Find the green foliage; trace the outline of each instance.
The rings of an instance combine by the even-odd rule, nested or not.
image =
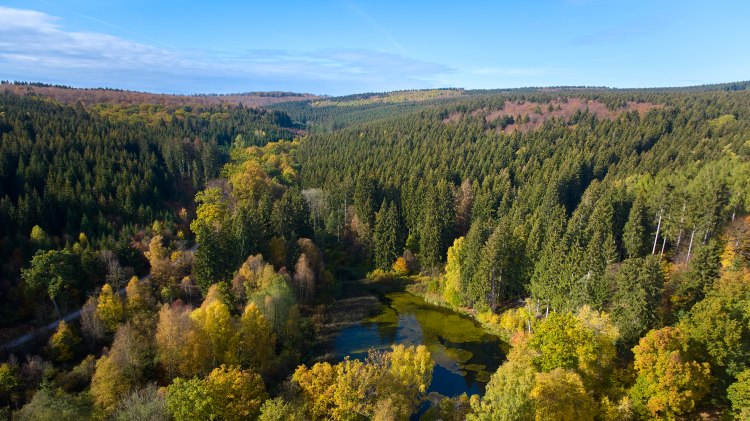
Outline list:
[[[376,267],[384,270],[388,270],[397,258],[398,254],[397,234],[398,222],[395,205],[384,201],[375,216],[375,223],[373,237],[373,242]]]
[[[655,327],[659,320],[659,308],[664,281],[664,277],[659,260],[655,257],[627,259],[620,265],[614,278],[613,286],[614,291],[609,308],[613,322],[619,330],[621,335],[621,344],[626,347],[632,346],[649,329]]]
[[[90,398],[87,394],[73,395],[66,393],[59,389],[56,390],[52,385],[45,383],[34,395],[32,399],[22,408],[13,414],[13,419],[20,421],[76,421],[92,418],[93,408]]]
[[[267,398],[263,381],[257,373],[231,366],[222,366],[215,369],[204,379],[195,378],[190,380],[178,378],[167,388],[166,405],[169,412],[176,421],[220,420],[237,421],[248,419],[254,419],[259,415],[262,404]]]
[[[471,302],[483,302],[493,311],[500,303],[518,296],[522,293],[527,282],[524,242],[516,237],[507,223],[500,223],[495,228],[483,247],[479,263],[471,283],[467,287],[467,293]]]
[[[7,363],[2,363],[0,366],[0,404],[9,404],[11,399],[18,391],[20,384],[17,374],[15,371],[14,367]]]
[[[750,419],[750,370],[745,370],[738,375],[735,382],[728,387],[727,392],[728,398],[732,405],[732,409],[735,415],[741,420]]]
[[[292,403],[286,401],[280,397],[266,400],[261,407],[260,412],[259,421],[278,421],[297,420],[304,419],[304,413],[302,408]]]
[[[112,417],[112,421],[166,421],[170,420],[167,411],[164,393],[154,384],[150,384],[143,388],[135,390],[121,402]]]
[[[57,312],[57,316],[61,317],[56,301],[56,298],[66,290],[75,287],[77,283],[75,259],[72,253],[67,250],[51,250],[47,251],[39,250],[33,257],[29,268],[22,271],[22,277],[27,287],[32,290],[44,290],[53,303]]]
[[[528,347],[536,353],[533,362],[535,367],[545,373],[558,368],[576,370],[588,387],[599,388],[607,381],[616,354],[615,345],[620,334],[610,321],[608,315],[594,311],[587,307],[583,307],[576,315],[568,313],[553,313],[546,319],[537,324],[535,331],[529,340]]]
[[[623,247],[627,256],[631,258],[636,258],[645,256],[648,252],[649,244],[649,226],[647,212],[643,202],[642,198],[638,197],[634,202],[630,211],[629,217],[623,232]]]
[[[486,387],[485,395],[473,407],[473,413],[466,418],[472,421],[530,421],[535,419],[535,408],[530,394],[536,383],[536,372],[529,358],[509,358],[492,376]]]
[[[680,325],[692,342],[697,354],[710,364],[719,394],[742,372],[750,367],[750,274],[746,270],[739,272],[725,272],[707,292],[706,297],[692,308]]]

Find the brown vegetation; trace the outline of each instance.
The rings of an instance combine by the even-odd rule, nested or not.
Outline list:
[[[0,87],[1,91],[8,91],[20,95],[37,95],[49,98],[67,104],[74,104],[78,102],[85,106],[100,104],[127,105],[137,105],[148,104],[168,106],[198,105],[207,106],[226,104],[235,105],[241,104],[245,106],[256,107],[262,107],[282,102],[293,101],[312,100],[320,97],[310,94],[299,94],[283,92],[254,92],[220,95],[184,95],[162,94],[132,91],[108,89],[82,89],[52,86],[40,86],[3,83]]]

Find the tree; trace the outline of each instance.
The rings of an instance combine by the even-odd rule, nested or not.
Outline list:
[[[34,394],[32,399],[22,408],[13,414],[13,419],[20,421],[75,421],[92,418],[92,406],[89,397],[85,394],[73,395],[66,393],[59,389],[55,389],[50,383],[44,383],[41,388]]]
[[[101,340],[105,337],[106,329],[103,322],[99,318],[97,314],[98,302],[98,298],[95,296],[90,296],[82,308],[80,321],[81,325],[81,330],[84,336],[90,340],[90,346],[93,348],[97,341]]]
[[[209,358],[213,367],[223,363],[234,363],[236,359],[236,337],[232,318],[228,306],[220,300],[216,299],[211,301],[207,300],[190,314],[191,319],[204,337],[207,342],[209,351]]]
[[[155,345],[158,362],[164,370],[166,379],[170,380],[178,376],[190,376],[201,372],[205,362],[207,349],[203,346],[204,342],[199,340],[199,334],[191,329],[190,308],[182,305],[179,301],[171,305],[163,304],[160,310],[155,335]]]
[[[49,338],[48,346],[50,353],[53,359],[59,362],[65,362],[71,360],[75,353],[77,347],[80,342],[80,338],[64,320],[59,322],[56,332]]]
[[[454,201],[451,189],[446,180],[440,180],[436,186],[430,186],[422,208],[422,213],[419,228],[419,238],[420,260],[425,268],[433,269],[441,262],[454,235],[455,217]]]
[[[711,367],[716,389],[721,393],[742,372],[750,367],[750,326],[747,322],[750,318],[750,271],[725,271],[707,292],[705,298],[694,305],[682,320],[680,325],[690,340],[696,355],[700,355]]]
[[[732,410],[735,416],[744,421],[750,419],[750,370],[745,370],[736,377],[736,382],[730,385],[727,390],[727,396],[732,405]]]
[[[579,375],[573,371],[557,368],[547,373],[537,373],[535,384],[529,395],[535,409],[535,420],[540,421],[552,420],[567,421],[575,421],[583,419],[594,419],[596,414],[596,404],[586,391]]]
[[[424,345],[413,347],[407,347],[403,345],[392,345],[391,352],[383,355],[385,361],[381,363],[387,367],[388,377],[383,381],[385,390],[380,393],[380,398],[387,397],[395,408],[395,412],[405,419],[409,417],[419,403],[422,396],[426,395],[427,390],[431,383],[434,365],[430,353]]]
[[[479,265],[472,281],[468,288],[472,301],[479,302],[483,301],[492,311],[501,303],[520,294],[523,290],[523,286],[527,283],[526,278],[524,250],[524,244],[515,237],[507,223],[500,223],[495,228],[482,249]]]
[[[149,243],[148,251],[144,253],[150,264],[150,268],[151,280],[160,288],[168,287],[175,283],[177,277],[171,261],[170,251],[163,244],[163,237],[160,235],[155,235]]]
[[[242,315],[239,321],[238,332],[239,337],[237,349],[238,351],[238,360],[243,366],[259,371],[263,368],[268,365],[274,353],[275,347],[275,338],[271,331],[269,324],[254,302],[252,302],[246,306]]]
[[[647,331],[656,325],[659,319],[659,308],[664,281],[664,277],[658,257],[628,259],[623,261],[614,278],[614,292],[609,309],[613,322],[620,331],[622,343],[626,347],[631,346]]]
[[[223,365],[213,370],[205,379],[194,378],[190,380],[178,378],[167,388],[166,404],[168,411],[176,421],[211,420],[239,421],[247,419],[255,419],[259,414],[262,403],[268,398],[261,378],[258,374],[250,370],[242,370],[238,367]]]
[[[434,364],[425,346],[405,347],[401,345],[394,345],[391,353],[379,353],[371,354],[366,361],[346,359],[334,366],[329,363],[318,363],[309,369],[304,366],[298,367],[291,380],[300,387],[306,404],[306,412],[313,419],[326,419],[343,420],[361,418],[373,418],[380,403],[387,402],[397,419],[408,419],[425,393],[430,383]]]
[[[76,272],[75,259],[72,253],[68,249],[60,250],[37,251],[31,260],[30,267],[21,271],[22,278],[29,289],[34,290],[44,290],[53,304],[58,318],[62,318],[57,301],[58,296],[64,291],[76,285]]]
[[[623,245],[626,255],[631,258],[644,257],[648,252],[648,248],[649,238],[647,213],[642,199],[639,195],[633,203],[628,220],[624,228],[623,235]]]
[[[464,237],[459,237],[454,242],[452,246],[448,249],[447,260],[445,271],[445,282],[443,294],[443,298],[450,304],[454,306],[458,306],[462,303],[461,294],[461,268],[463,263],[461,259],[462,257],[462,248],[464,241]]]
[[[112,417],[113,421],[166,421],[170,420],[166,408],[165,396],[155,384],[150,384],[142,388],[135,390],[121,402]]]
[[[615,344],[618,337],[617,329],[613,327],[606,314],[596,312],[585,306],[575,315],[568,313],[551,313],[549,317],[538,323],[528,345],[530,349],[536,353],[533,361],[535,367],[541,371],[546,372],[559,368],[576,370],[580,374],[586,385],[593,388],[600,386],[611,368],[616,353]]]
[[[721,264],[721,252],[722,246],[721,242],[716,239],[712,239],[707,244],[700,247],[690,261],[689,270],[687,277],[687,285],[681,286],[682,294],[689,296],[686,303],[688,306],[698,301],[704,297],[705,293],[719,277]]]
[[[124,307],[120,295],[113,292],[112,288],[108,283],[102,286],[98,299],[96,315],[102,322],[109,332],[115,332],[119,324],[123,319],[124,315]]]
[[[687,337],[680,328],[666,327],[661,329],[651,331],[633,348],[634,356],[634,367],[637,373],[636,382],[630,393],[635,403],[646,409],[652,418],[673,419],[690,413],[708,392],[711,379],[709,363],[700,363],[692,359],[689,352]]]
[[[303,409],[298,406],[286,401],[280,397],[266,400],[261,407],[258,421],[276,421],[299,420],[304,419],[304,414]]]
[[[373,236],[373,240],[375,260],[376,267],[384,270],[388,270],[398,256],[397,233],[398,222],[395,205],[384,200],[379,211],[375,214],[375,223]]]
[[[532,365],[528,354],[520,356],[516,353],[509,356],[508,361],[501,365],[491,378],[484,395],[479,402],[474,404],[474,412],[466,418],[471,421],[530,421],[535,419],[535,407],[530,395],[536,381],[536,371]]]
[[[2,363],[0,366],[0,405],[7,405],[15,396],[18,391],[20,384],[18,377],[13,367],[8,363]]]
[[[405,276],[409,275],[410,271],[409,265],[407,261],[404,257],[398,257],[394,263],[393,262],[392,268],[393,272],[398,276]]]
[[[315,292],[315,275],[308,260],[307,255],[303,253],[300,256],[295,266],[294,281],[296,285],[300,302],[304,302],[311,301]]]
[[[91,394],[96,405],[106,414],[110,414],[114,411],[121,400],[138,387],[142,385],[147,370],[153,359],[152,351],[150,347],[150,338],[128,324],[124,324],[116,332],[112,347],[108,354],[102,356],[96,363],[96,369],[91,382]]]
[[[31,230],[30,237],[31,241],[37,246],[35,247],[43,248],[47,245],[48,239],[47,233],[38,225],[34,225]]]
[[[140,313],[149,311],[154,301],[153,297],[151,293],[151,288],[150,284],[147,280],[141,281],[138,277],[133,276],[126,287],[126,312],[130,318]]]
[[[488,223],[482,220],[478,220],[472,224],[461,248],[463,255],[460,276],[460,290],[466,304],[473,305],[477,304],[477,300],[475,299],[473,294],[469,294],[469,287],[473,284],[480,262],[484,245],[492,232]]]

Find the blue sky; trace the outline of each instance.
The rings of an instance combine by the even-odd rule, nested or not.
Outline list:
[[[229,1],[193,2],[170,0],[0,0],[0,79],[34,81],[85,87],[105,87],[172,93],[235,92],[277,90],[339,95],[349,93],[437,87],[491,88],[573,85],[628,87],[680,86],[750,79],[750,1],[599,0],[499,1],[452,2],[442,1]]]

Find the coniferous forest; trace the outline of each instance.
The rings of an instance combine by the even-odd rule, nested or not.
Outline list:
[[[371,93],[341,97],[317,97],[278,93],[261,107],[189,97],[171,97],[167,103],[148,102],[149,94],[102,94],[44,85],[0,84],[0,419],[25,420],[545,420],[750,419],[750,90],[745,82],[680,88],[625,90],[579,87],[485,91],[454,89]],[[387,322],[404,322],[392,312],[417,303],[445,316],[442,320],[412,318],[421,327],[419,340],[403,340],[402,330],[387,334]],[[385,339],[385,345],[337,355],[348,328],[364,321]],[[444,381],[445,354],[456,358],[461,376],[478,373],[463,393],[439,393],[434,385]],[[459,321],[483,332],[481,352],[460,347],[471,341],[449,321]],[[502,356],[498,366],[473,364],[472,353]],[[431,328],[449,331],[439,344],[429,343]]]

